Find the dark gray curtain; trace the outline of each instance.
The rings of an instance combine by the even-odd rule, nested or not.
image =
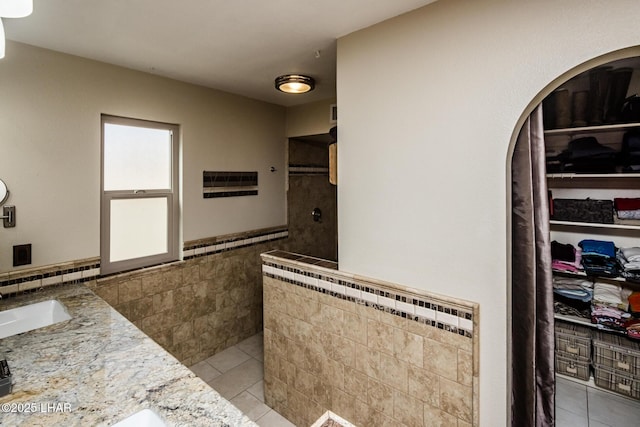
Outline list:
[[[526,121],[519,134],[512,160],[512,323],[511,362],[512,388],[511,425],[515,427],[553,426],[555,405],[554,340],[553,298],[551,264],[548,199],[545,172],[545,154],[542,115],[542,109],[539,105]]]

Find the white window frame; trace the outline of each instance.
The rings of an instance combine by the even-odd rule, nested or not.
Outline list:
[[[179,220],[180,216],[179,197],[179,159],[180,129],[178,125],[102,114],[101,119],[101,219],[100,241],[101,274],[110,274],[179,260],[180,255],[179,244]],[[112,124],[166,130],[171,132],[171,189],[154,189],[141,191],[134,189],[110,191],[104,191],[104,153],[105,147],[104,134],[105,124]],[[111,201],[119,199],[143,199],[146,198],[165,198],[167,202],[167,252],[153,255],[110,262],[110,233],[111,229],[110,210]]]

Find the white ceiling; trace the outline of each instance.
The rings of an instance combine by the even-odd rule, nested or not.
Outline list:
[[[286,106],[301,104],[335,96],[336,52],[336,39],[350,33],[430,3],[434,0],[137,0],[34,0],[34,12],[30,17],[18,19],[3,19],[7,39],[156,74],[222,90]],[[287,95],[274,90],[274,77],[286,73],[302,73],[316,78],[316,91],[301,95]]]

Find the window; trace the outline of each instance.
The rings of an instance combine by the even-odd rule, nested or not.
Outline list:
[[[178,163],[179,127],[175,125],[103,115],[101,120],[102,136],[101,219],[101,273],[105,274],[177,260],[179,256],[178,239],[179,203],[178,184]]]

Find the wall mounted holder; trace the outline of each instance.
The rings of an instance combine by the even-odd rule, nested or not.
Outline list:
[[[15,206],[4,206],[3,209],[3,214],[0,218],[3,219],[3,224],[4,228],[10,228],[15,227],[16,222],[15,215]]]

